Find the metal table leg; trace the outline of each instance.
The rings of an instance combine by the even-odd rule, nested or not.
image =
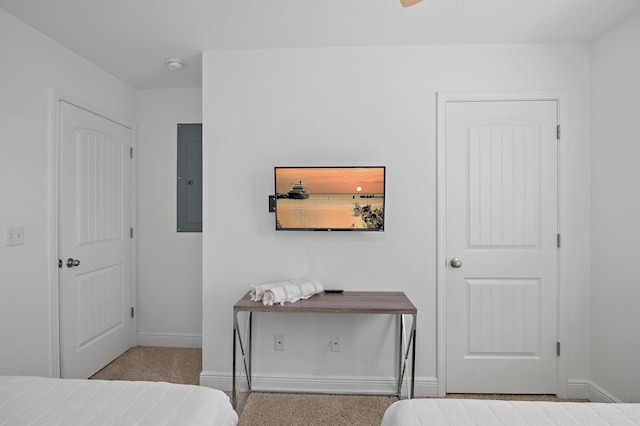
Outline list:
[[[232,354],[233,354],[232,358],[232,397],[231,399],[232,405],[235,409],[237,406],[236,383],[236,341],[238,332],[237,325],[237,319],[236,317],[237,315],[234,311],[233,320],[233,346],[232,344],[233,349]]]
[[[402,314],[398,314],[397,318],[399,325],[398,361],[398,369],[397,392],[397,397],[399,398],[401,397],[401,393],[403,381],[403,377],[404,365],[403,361],[404,343],[404,322]]]
[[[232,405],[240,415],[252,390],[251,377],[251,363],[252,329],[252,312],[248,312],[248,324],[247,338],[244,344],[239,328],[238,319],[238,312],[234,312],[233,321],[234,327],[232,377]],[[236,359],[237,355],[236,344],[236,338],[239,347],[242,360],[241,368],[243,368],[246,376],[247,384],[247,393],[244,399],[240,405],[238,405],[236,379]]]
[[[410,399],[415,397],[415,373],[416,351],[416,329],[417,315],[414,313],[413,318],[412,331],[410,335],[410,339],[412,340],[412,356],[411,379],[411,383],[410,392],[408,398]]]
[[[416,348],[415,344],[416,338],[416,315],[412,315],[412,323],[411,330],[407,339],[406,338],[407,348],[404,347],[405,341],[405,334],[406,328],[404,315],[399,315],[400,319],[399,358],[398,388],[397,392],[399,399],[401,396],[401,391],[405,373],[407,367],[409,355],[411,352],[411,374],[407,384],[408,386],[407,395],[408,399],[414,398],[415,380],[415,354]]]

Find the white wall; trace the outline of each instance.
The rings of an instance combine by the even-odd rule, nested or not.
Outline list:
[[[608,398],[628,402],[640,402],[640,308],[640,280],[638,272],[638,259],[640,255],[640,199],[638,188],[640,181],[640,131],[637,123],[640,118],[640,14],[637,14],[593,43],[591,50],[592,90],[592,229],[591,366],[591,379],[596,388],[604,390]]]
[[[50,274],[57,266],[54,262],[58,254],[50,252],[51,219],[49,208],[50,95],[52,87],[108,112],[112,112],[114,117],[131,120],[135,113],[135,90],[0,10],[0,57],[10,59],[10,65],[0,67],[0,193],[2,201],[0,205],[0,334],[0,374],[53,375],[51,344],[51,289]],[[24,246],[6,247],[4,243],[6,225],[24,225]]]
[[[137,91],[138,146],[137,150],[138,236],[137,258],[138,262],[138,344],[143,345],[189,347],[201,347],[202,313],[202,233],[177,233],[176,228],[177,137],[177,123],[202,123],[202,89],[188,89],[142,90]]]
[[[562,252],[563,295],[571,299],[564,326],[572,338],[564,345],[569,358],[569,378],[585,384],[588,372],[589,266],[590,151],[589,146],[589,70],[588,47],[584,45],[471,45],[463,46],[434,46],[205,52],[203,74],[204,159],[203,371],[200,383],[230,389],[232,306],[248,289],[250,284],[297,277],[317,278],[327,286],[355,290],[403,290],[418,307],[417,394],[435,394],[436,388],[436,159],[435,154],[436,92],[458,90],[532,90],[567,89],[569,104],[561,106],[571,125],[564,131],[561,174],[564,244]],[[390,378],[394,373],[391,350],[395,324],[391,320],[369,317],[321,317],[271,315],[259,315],[254,386],[279,384],[294,389],[340,386],[324,379],[340,376],[361,389],[375,390],[375,377]],[[274,165],[387,165],[386,231],[377,234],[274,232],[274,216],[267,212],[267,195],[272,194]],[[334,333],[343,336],[343,351],[338,353],[329,352],[329,339]],[[286,351],[273,352],[273,333],[285,332]]]
[[[570,128],[563,131],[561,180],[564,189],[562,270],[569,304],[568,325],[569,378],[578,384],[586,380],[613,400],[640,401],[638,366],[639,287],[633,265],[637,254],[639,199],[633,196],[633,185],[640,177],[633,161],[639,157],[638,130],[632,126],[638,115],[640,15],[635,16],[592,44],[590,55],[582,45],[456,46],[281,50],[204,53],[205,227],[203,274],[204,382],[228,389],[231,360],[231,305],[254,283],[300,276],[314,277],[333,287],[406,291],[419,308],[418,383],[423,394],[435,389],[435,91],[470,90],[568,89]],[[0,10],[0,56],[12,58],[12,66],[0,68],[0,195],[0,234],[4,239],[5,225],[24,225],[25,245],[0,249],[0,374],[51,374],[51,272],[49,196],[50,88],[54,88],[127,120],[139,115],[138,179],[139,203],[139,337],[142,342],[195,342],[199,333],[200,234],[175,234],[175,123],[202,121],[199,89],[136,91]],[[266,212],[266,195],[272,194],[272,166],[301,164],[384,164],[388,166],[387,232],[379,234],[274,233],[272,215]],[[260,318],[257,373],[266,380],[301,378],[293,387],[330,376],[364,377],[391,376],[393,372],[378,344],[394,334],[389,321],[371,318],[275,316]],[[272,352],[272,333],[285,331],[288,349],[283,353]],[[343,335],[343,353],[328,352],[328,336]],[[298,361],[301,353],[310,357],[308,364]],[[593,101],[590,128],[590,90]],[[246,196],[237,197],[239,187]]]

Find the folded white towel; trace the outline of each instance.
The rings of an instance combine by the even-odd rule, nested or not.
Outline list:
[[[275,287],[284,286],[294,284],[301,284],[309,281],[305,279],[295,279],[293,280],[289,280],[271,283],[252,285],[250,287],[250,296],[252,301],[262,301],[265,293],[268,290]]]
[[[275,286],[266,290],[262,300],[264,305],[270,306],[276,303],[282,305],[286,302],[292,303],[302,299],[307,299],[316,294],[323,292],[323,286],[319,281],[309,280],[302,281],[304,282],[288,284],[280,286]]]
[[[250,287],[250,296],[252,301],[261,301],[264,295],[265,291],[278,285],[277,283],[268,283],[270,284],[266,284],[252,285]]]

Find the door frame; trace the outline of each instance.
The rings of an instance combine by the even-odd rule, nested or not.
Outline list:
[[[54,88],[50,88],[50,111],[49,122],[50,126],[49,161],[49,224],[50,232],[49,257],[50,303],[50,334],[51,358],[50,372],[52,377],[57,378],[61,377],[60,328],[59,281],[59,211],[60,181],[59,177],[61,156],[60,121],[60,102],[66,102],[130,129],[131,137],[130,141],[133,152],[137,152],[137,129],[134,123],[83,100]],[[137,309],[137,233],[134,232],[130,242],[130,281],[131,305]],[[135,231],[137,218],[137,204],[136,181],[137,161],[135,156],[131,159],[130,200],[131,226]],[[135,343],[137,327],[137,316],[133,317],[131,325],[130,338],[131,345]]]
[[[437,396],[442,397],[446,396],[446,348],[447,338],[446,309],[447,305],[446,290],[446,217],[446,104],[453,102],[510,101],[557,101],[558,122],[561,127],[561,137],[558,147],[558,232],[564,236],[566,232],[564,225],[566,216],[566,208],[563,202],[567,193],[563,172],[567,169],[565,162],[569,129],[567,119],[568,92],[564,90],[552,90],[550,91],[475,91],[437,92],[437,140],[436,153],[437,185],[437,212],[436,303],[437,308],[436,327],[436,354]],[[557,382],[557,396],[567,397],[569,366],[568,362],[569,344],[569,310],[567,284],[567,273],[562,266],[562,250],[558,249],[558,256],[557,335],[563,349],[558,359]]]

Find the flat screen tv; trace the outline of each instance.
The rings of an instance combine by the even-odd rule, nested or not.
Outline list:
[[[275,190],[276,206],[275,210],[276,230],[309,231],[384,231],[385,189],[385,166],[355,166],[353,167],[275,167]]]

